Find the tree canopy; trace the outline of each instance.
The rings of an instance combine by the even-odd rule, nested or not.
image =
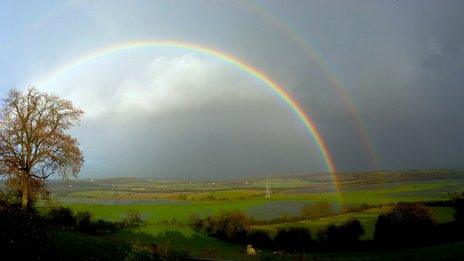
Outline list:
[[[55,95],[41,92],[32,86],[22,92],[12,88],[3,102],[3,106],[0,111],[0,175],[7,176],[10,185],[21,193],[21,200],[23,207],[27,206],[28,202],[36,191],[43,187],[45,180],[52,175],[57,175],[61,177],[76,176],[79,172],[84,160],[77,140],[65,132],[79,123],[83,115],[83,111],[75,107],[71,101],[65,100]]]

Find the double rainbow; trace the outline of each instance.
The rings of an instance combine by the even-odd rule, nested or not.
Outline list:
[[[326,166],[327,170],[331,175],[337,190],[339,190],[337,186],[336,168],[332,157],[326,144],[312,119],[301,106],[294,97],[293,97],[280,85],[263,72],[241,60],[231,55],[213,48],[186,42],[167,40],[142,40],[138,41],[133,41],[110,46],[88,54],[84,55],[54,71],[42,80],[38,85],[39,87],[50,83],[60,76],[65,74],[75,68],[88,62],[107,55],[126,50],[133,49],[151,47],[167,47],[193,51],[207,55],[226,62],[242,70],[262,82],[276,93],[279,98],[285,102],[303,124],[308,133],[313,137],[318,147],[321,156]]]

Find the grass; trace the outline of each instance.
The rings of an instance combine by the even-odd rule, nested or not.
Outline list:
[[[458,242],[456,243],[444,244],[420,248],[403,250],[404,251],[397,251],[388,253],[384,253],[377,256],[378,259],[385,260],[464,260],[464,242]]]
[[[194,231],[188,226],[157,225],[158,222],[175,218],[183,223],[187,223],[191,214],[196,213],[203,215],[214,214],[222,210],[231,209],[239,209],[246,210],[258,205],[269,202],[265,200],[246,200],[234,202],[198,202],[179,204],[151,205],[71,205],[72,209],[79,211],[89,210],[94,213],[96,217],[112,220],[119,220],[123,219],[130,208],[139,211],[147,224],[131,231],[124,231],[115,235],[120,239],[135,242],[138,240],[146,244],[150,244],[154,242],[180,250],[188,251],[197,256],[202,256],[213,255],[219,251],[232,254],[242,251],[240,247],[211,238],[205,236]],[[378,215],[388,210],[388,207],[376,208],[357,213],[352,213],[309,221],[304,221],[292,223],[273,225],[256,226],[255,228],[268,231],[272,236],[280,227],[301,226],[309,227],[314,236],[320,230],[333,223],[339,224],[351,219],[358,219],[362,224],[365,230],[365,235],[360,239],[372,239],[376,220]],[[432,207],[433,217],[440,223],[447,222],[453,219],[453,209],[448,207]]]
[[[431,207],[432,212],[432,216],[434,220],[438,223],[445,223],[450,222],[454,220],[454,212],[455,212],[454,208],[450,207]]]
[[[124,218],[128,210],[131,209],[139,211],[144,219],[150,223],[155,223],[163,220],[170,219],[174,217],[183,222],[187,222],[190,216],[195,213],[202,215],[208,215],[217,213],[222,210],[240,209],[243,210],[256,204],[261,201],[247,200],[249,201],[223,202],[207,202],[175,204],[142,205],[97,205],[75,204],[69,205],[73,210],[80,211],[90,211],[97,217],[112,220],[120,220]]]
[[[392,251],[361,252],[343,252],[321,253],[312,253],[301,256],[290,257],[289,260],[301,260],[305,259],[312,260],[464,260],[464,242],[457,242],[455,243],[451,243],[417,248]]]
[[[137,228],[120,232],[114,235],[115,238],[128,242],[136,243],[149,244],[155,243],[179,251],[185,251],[195,256],[207,256],[218,255],[222,253],[226,253],[231,254],[239,252],[242,250],[240,246],[215,239],[193,231],[190,227],[186,226],[156,225],[147,225],[140,228]]]
[[[181,251],[187,251],[196,256],[215,258],[220,257],[224,258],[228,256],[234,259],[242,257],[244,250],[239,246],[220,241],[203,235],[194,231],[188,226],[166,224],[162,226],[159,222],[175,218],[186,225],[193,212],[202,216],[215,214],[222,210],[242,210],[248,213],[267,212],[265,206],[275,207],[292,205],[295,209],[284,210],[294,213],[298,213],[301,206],[307,203],[326,201],[338,206],[342,204],[348,206],[362,204],[381,205],[404,201],[428,201],[448,199],[448,192],[462,191],[463,179],[456,182],[449,180],[379,184],[371,188],[364,186],[357,189],[351,188],[340,195],[333,192],[316,192],[301,194],[292,193],[291,188],[299,188],[313,184],[306,180],[303,184],[296,179],[290,179],[286,185],[284,180],[276,179],[277,185],[274,195],[271,199],[264,199],[261,181],[250,181],[246,186],[241,183],[240,188],[232,188],[222,184],[218,184],[211,190],[211,183],[199,183],[191,184],[184,182],[177,188],[174,182],[159,183],[138,183],[132,187],[127,184],[118,184],[123,190],[95,189],[75,191],[60,199],[77,198],[92,199],[103,204],[68,204],[75,211],[90,211],[98,218],[113,220],[122,220],[130,209],[139,211],[146,224],[138,228],[119,232],[113,236],[116,241],[120,240],[137,244],[150,244],[154,242]],[[255,228],[268,231],[273,235],[280,227],[299,226],[309,227],[314,237],[318,231],[333,223],[338,224],[351,219],[358,219],[362,224],[365,230],[365,235],[360,239],[372,239],[376,220],[378,215],[388,210],[389,206],[370,209],[366,211],[341,215],[315,220],[273,225],[256,226]],[[446,207],[432,207],[433,218],[440,223],[448,222],[453,220],[453,209]],[[380,259],[399,258],[410,255],[427,256],[427,249],[418,249],[411,252],[406,251],[402,254],[392,253],[384,253]],[[436,251],[456,251],[456,245],[436,246]],[[157,188],[172,189],[172,192],[165,192],[155,191],[147,185],[156,184]],[[120,204],[115,204],[104,200],[122,200]],[[141,204],[136,200],[148,200],[148,203]],[[124,200],[135,200],[131,203],[124,203]],[[194,189],[186,191],[181,190],[193,187]],[[360,257],[356,253],[353,258]],[[369,257],[365,252],[363,257]],[[273,217],[269,213],[268,218]]]
[[[360,239],[372,239],[376,220],[379,215],[389,209],[386,207],[381,208],[376,208],[361,212],[357,213],[351,213],[343,215],[339,215],[331,217],[316,219],[318,220],[308,220],[290,223],[272,225],[268,225],[256,226],[254,228],[267,231],[272,235],[276,233],[278,229],[282,228],[302,226],[309,228],[314,237],[319,230],[323,229],[327,226],[331,224],[340,224],[349,220],[354,219],[358,219],[361,223],[365,231],[365,235]]]
[[[338,225],[349,220],[356,219],[360,221],[365,231],[365,235],[360,238],[363,240],[373,239],[373,235],[374,233],[376,220],[379,215],[388,211],[391,207],[385,206],[386,207],[375,208],[360,212],[351,213],[313,220],[273,225],[267,225],[255,226],[256,229],[265,230],[271,234],[275,234],[279,228],[282,228],[298,226],[308,227],[315,236],[317,232],[331,224],[336,224]],[[454,209],[450,207],[431,207],[432,212],[432,216],[437,223],[445,223],[454,220],[453,213],[454,215]]]
[[[98,237],[74,232],[59,230],[51,230],[51,238],[54,245],[53,249],[59,249],[60,253],[54,253],[60,255],[56,258],[62,259],[79,260],[121,260],[127,257],[132,251],[130,245],[125,241],[102,237]],[[74,256],[75,253],[79,253],[79,256]]]

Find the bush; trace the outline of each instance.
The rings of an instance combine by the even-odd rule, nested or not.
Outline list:
[[[56,226],[63,229],[74,229],[77,225],[77,219],[75,218],[71,209],[62,207],[56,207],[58,208],[53,208],[49,211],[48,216],[48,220],[51,225]]]
[[[260,220],[251,218],[251,223],[254,225],[264,225],[273,224],[290,223],[300,221],[306,219],[300,216],[292,216],[288,214],[285,214],[281,216],[276,218],[274,218],[269,220],[263,219]]]
[[[200,231],[208,235],[213,236],[217,238],[229,241],[243,243],[249,230],[250,230],[251,220],[247,215],[240,211],[235,210],[231,211],[223,212],[216,216],[209,216],[204,219],[199,218],[196,214],[192,215],[189,222],[191,226]]]
[[[92,214],[89,212],[79,212],[75,215],[72,210],[68,208],[62,207],[57,207],[51,209],[48,213],[47,217],[47,221],[49,225],[56,227],[60,229],[73,230],[84,233],[95,235],[100,235],[104,234],[113,233],[119,229],[127,226],[127,224],[133,225],[134,223],[138,223],[137,215],[133,215],[128,219],[121,222],[115,222],[107,221],[99,219],[95,221],[92,218]]]
[[[92,215],[90,212],[86,211],[84,212],[78,212],[76,215],[77,225],[76,230],[80,232],[87,233],[91,234],[94,233],[92,221]]]
[[[247,234],[247,244],[251,244],[254,248],[255,247],[263,249],[268,249],[272,248],[273,242],[267,232],[260,230],[253,230]]]
[[[433,233],[435,224],[432,218],[430,209],[418,203],[397,203],[390,212],[379,216],[376,223],[374,235],[375,240],[385,245],[395,245],[416,244],[425,242],[433,239]]]
[[[363,228],[361,224],[358,220],[351,220],[339,225],[331,224],[324,230],[319,231],[318,237],[321,241],[326,243],[331,246],[334,246],[339,248],[342,247],[342,248],[352,246],[359,242],[359,237],[365,233]]]
[[[47,254],[47,243],[49,240],[49,235],[46,231],[44,221],[38,214],[36,210],[31,208],[25,209],[21,208],[19,204],[11,204],[4,200],[0,200],[0,256],[4,259],[8,260],[9,259],[39,259]]]
[[[373,208],[373,206],[363,203],[356,206],[344,207],[341,212],[343,214],[351,213],[356,212],[360,212]]]
[[[184,223],[176,218],[173,218],[169,219],[165,219],[161,220],[156,223],[157,225],[174,226],[181,227],[185,225]]]
[[[275,249],[280,250],[292,252],[301,252],[308,251],[311,247],[313,242],[312,240],[310,231],[306,228],[302,227],[291,227],[293,228],[281,229],[279,230],[274,239],[274,245]]]
[[[207,196],[203,199],[210,201],[215,201],[216,199],[216,197],[212,194],[211,194]]]
[[[301,216],[307,219],[314,219],[331,216],[334,214],[331,205],[327,202],[322,201],[314,204],[308,204],[302,207],[301,212]]]
[[[92,231],[94,234],[98,234],[102,235],[105,234],[112,233],[116,232],[119,228],[119,224],[114,222],[107,221],[100,219],[96,221],[95,221],[92,226]]]
[[[219,215],[213,222],[213,229],[212,234],[217,237],[220,238],[236,242],[239,242],[244,240],[250,228],[250,221],[248,217],[242,212],[238,211],[227,211],[229,212],[224,212]]]
[[[140,212],[136,210],[130,209],[127,213],[127,215],[125,219],[123,221],[123,226],[126,227],[132,227],[141,225],[143,223]]]
[[[203,220],[201,219],[197,213],[193,213],[190,217],[188,224],[196,230],[201,230],[202,226],[202,224]]]
[[[464,193],[461,194],[463,195],[454,198],[453,201],[453,203],[455,210],[454,216],[456,221],[460,223],[464,223]]]

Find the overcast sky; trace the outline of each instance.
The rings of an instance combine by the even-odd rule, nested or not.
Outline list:
[[[81,125],[71,131],[79,138],[86,162],[81,177],[129,176],[187,178],[223,178],[282,173],[307,173],[327,170],[314,139],[287,105],[264,84],[245,71],[222,60],[201,52],[170,47],[137,48],[110,54],[79,65],[44,85],[38,85],[49,74],[85,55],[110,46],[136,40],[173,40],[215,48],[231,55],[259,69],[285,88],[314,120],[333,157],[336,168],[343,171],[381,169],[464,168],[464,14],[464,1],[205,1],[0,1],[0,95],[4,96],[10,88],[24,88],[29,85],[35,85],[42,90],[55,93],[71,100],[87,112]],[[348,108],[339,91],[341,87],[355,108]]]

